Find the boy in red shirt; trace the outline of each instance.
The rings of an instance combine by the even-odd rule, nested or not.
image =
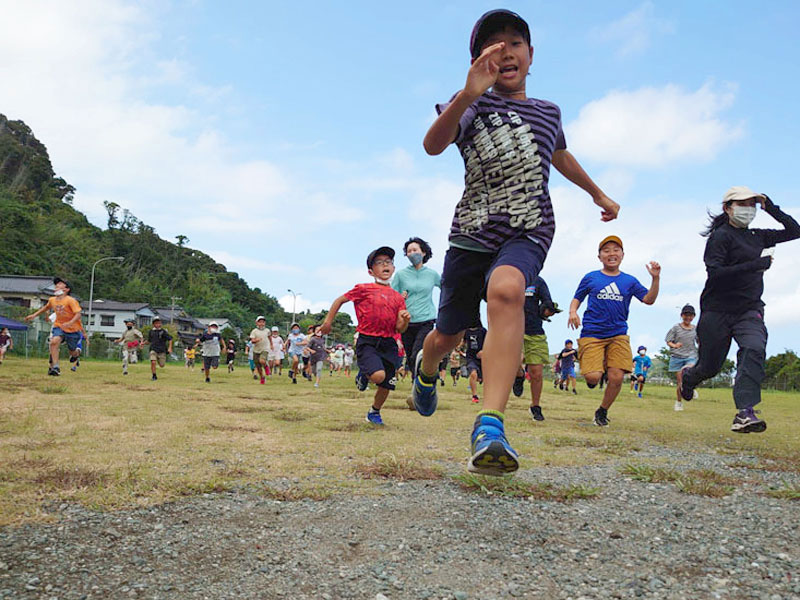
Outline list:
[[[367,421],[376,425],[383,425],[380,410],[391,390],[395,389],[395,375],[398,362],[398,346],[394,336],[405,331],[410,321],[410,314],[407,310],[403,296],[388,285],[395,270],[393,262],[395,251],[388,247],[381,247],[370,253],[366,261],[369,273],[374,279],[375,283],[359,284],[334,301],[322,327],[323,336],[331,331],[333,320],[343,304],[353,300],[356,313],[358,338],[356,346],[356,355],[359,368],[355,383],[360,391],[364,391],[370,381],[377,386],[372,406],[365,417]]]

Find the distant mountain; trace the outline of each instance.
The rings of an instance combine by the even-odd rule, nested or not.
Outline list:
[[[109,214],[108,229],[104,230],[92,225],[85,216],[71,205],[75,189],[63,179],[55,176],[46,148],[23,121],[9,121],[0,113],[0,274],[59,275],[70,280],[77,295],[88,299],[91,267],[97,259],[108,256],[124,256],[125,262],[106,261],[96,269],[94,297],[126,301],[141,301],[160,306],[170,305],[172,295],[181,297],[178,303],[194,316],[225,316],[248,331],[258,313],[266,316],[268,324],[285,322],[291,319],[274,298],[257,288],[251,289],[243,279],[200,251],[170,242],[159,237],[153,228],[113,202],[104,203]]]

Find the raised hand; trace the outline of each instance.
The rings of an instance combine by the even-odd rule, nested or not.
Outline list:
[[[601,221],[607,222],[617,218],[620,208],[619,204],[609,198],[605,194],[601,194],[593,199],[595,204],[601,208]]]
[[[480,96],[496,83],[499,72],[499,60],[501,52],[505,46],[505,42],[499,42],[485,48],[479,57],[474,60],[469,70],[466,83],[464,89],[468,96],[476,98]]]
[[[646,264],[646,268],[649,274],[653,277],[660,277],[661,267],[658,262],[654,261],[649,262],[651,263]]]

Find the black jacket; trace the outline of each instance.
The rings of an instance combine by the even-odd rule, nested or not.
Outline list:
[[[761,298],[763,291],[763,274],[772,264],[769,256],[761,257],[762,251],[778,243],[800,238],[800,225],[790,216],[782,212],[771,200],[767,199],[765,203],[765,211],[785,227],[781,230],[764,229],[736,228],[726,223],[716,229],[708,236],[704,256],[708,276],[700,301],[701,310],[705,310],[738,314],[750,310],[761,310],[765,306]]]

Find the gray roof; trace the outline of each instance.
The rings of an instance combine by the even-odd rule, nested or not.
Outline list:
[[[12,293],[39,294],[51,295],[54,290],[53,280],[53,276],[31,276],[9,275],[0,275],[0,293]]]
[[[111,300],[95,299],[92,304],[92,310],[95,311],[107,310],[114,311],[125,311],[136,312],[144,308],[148,307],[148,303],[136,302],[120,302]],[[80,304],[82,308],[88,310],[89,305],[88,301],[82,301]]]

